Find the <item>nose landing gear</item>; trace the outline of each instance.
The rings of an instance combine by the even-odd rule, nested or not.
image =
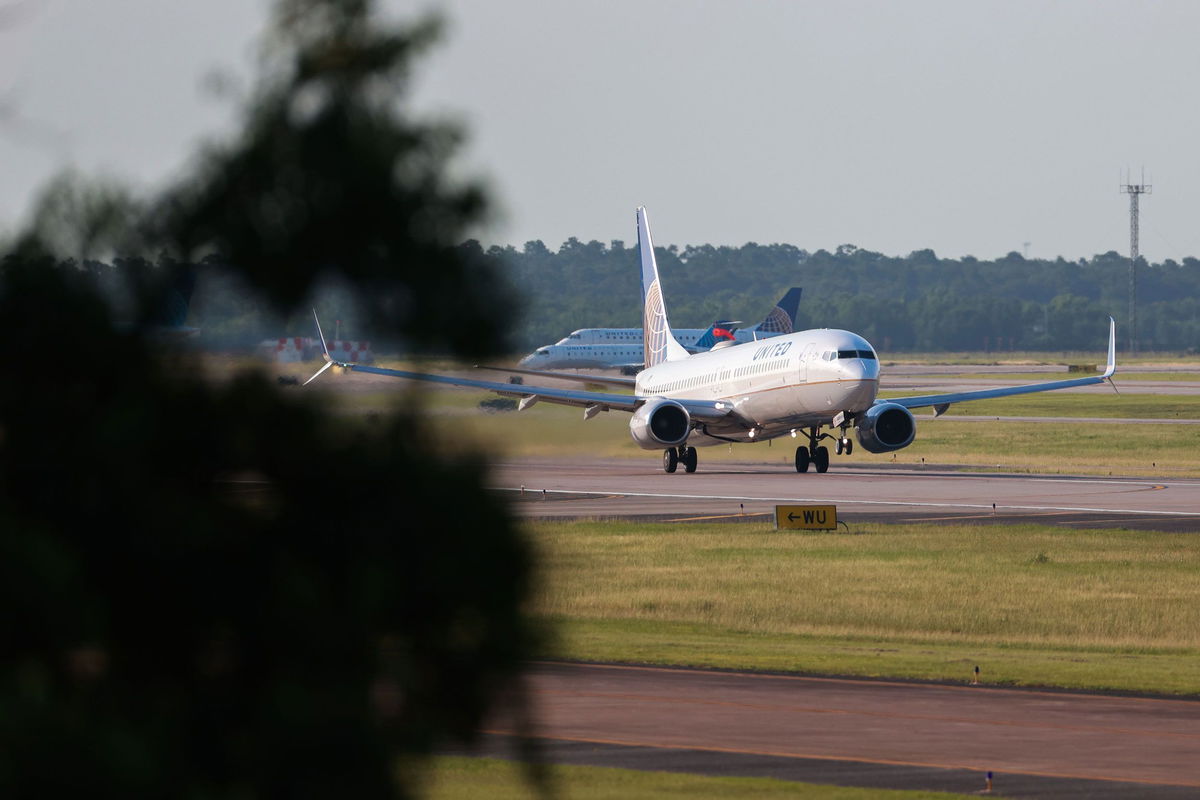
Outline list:
[[[827,433],[822,433],[819,427],[810,427],[807,434],[809,441],[809,446],[801,446],[797,448],[795,458],[795,467],[797,472],[806,473],[810,465],[814,466],[817,473],[824,473],[828,471],[830,457],[828,448],[817,443],[823,439],[830,439],[835,441],[835,451],[837,455],[849,455],[853,450],[853,442],[846,434],[846,429],[843,424],[840,437],[835,437]]]

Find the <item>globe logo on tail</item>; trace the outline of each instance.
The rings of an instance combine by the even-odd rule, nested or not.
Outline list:
[[[781,307],[775,306],[759,326],[759,331],[763,332],[784,334],[793,332],[793,327],[791,318]]]
[[[647,291],[643,314],[644,352],[644,367],[649,368],[667,360],[667,340],[670,335],[667,329],[666,315],[662,300],[659,282],[656,280],[651,283]]]

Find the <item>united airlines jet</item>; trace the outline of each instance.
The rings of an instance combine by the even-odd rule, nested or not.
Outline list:
[[[880,369],[876,352],[865,338],[845,330],[817,329],[790,333],[762,342],[746,342],[692,355],[672,336],[657,268],[646,209],[639,207],[636,213],[643,285],[643,370],[634,379],[576,375],[571,379],[633,389],[631,394],[520,385],[388,369],[331,360],[326,349],[326,363],[309,381],[334,364],[356,371],[485,390],[520,398],[521,410],[541,401],[583,407],[585,420],[607,411],[630,412],[630,435],[641,448],[662,451],[664,471],[674,473],[681,465],[688,474],[698,469],[697,447],[732,442],[754,442],[783,437],[800,438],[794,461],[797,472],[827,472],[831,458],[824,441],[832,441],[837,454],[849,454],[855,446],[848,433],[852,427],[862,448],[876,454],[906,448],[916,437],[916,423],[911,409],[932,408],[939,417],[954,403],[1097,384],[1111,379],[1115,371],[1115,323],[1111,317],[1107,367],[1102,375],[1011,387],[892,399],[877,399]]]

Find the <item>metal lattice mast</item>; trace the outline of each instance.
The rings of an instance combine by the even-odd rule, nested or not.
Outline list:
[[[1130,262],[1129,285],[1129,353],[1131,357],[1136,355],[1137,349],[1136,300],[1136,266],[1139,255],[1139,199],[1141,194],[1148,194],[1152,192],[1152,186],[1145,183],[1143,169],[1142,184],[1121,184],[1120,191],[1130,195]]]

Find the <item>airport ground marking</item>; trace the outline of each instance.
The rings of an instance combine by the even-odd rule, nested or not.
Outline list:
[[[733,519],[749,517],[766,516],[770,516],[772,512],[747,512],[738,514],[727,514],[703,516],[689,517],[662,520],[662,522],[680,522],[701,521],[723,519]]]
[[[776,503],[829,503],[829,498],[758,497],[742,495],[674,494],[674,493],[593,491],[554,489],[542,489],[545,493],[583,495],[616,499],[630,497],[694,500],[719,500]],[[996,504],[995,510],[1075,512],[1082,513],[1127,514],[1150,516],[1170,516],[1192,518],[1200,517],[1200,511],[1151,510],[1091,507],[1006,505]],[[925,508],[956,508],[986,510],[992,510],[991,504],[930,502],[889,500],[865,500],[856,498],[838,500],[843,505],[893,506]],[[499,491],[521,492],[517,487],[492,487]]]
[[[907,469],[881,470],[872,464],[849,464],[840,475],[848,477],[887,478],[935,476],[940,479],[951,480],[1025,480],[1037,483],[1060,483],[1135,486],[1146,488],[1163,489],[1179,486],[1195,487],[1200,484],[1200,479],[1189,478],[1137,477],[1116,478],[1086,475],[1058,477],[1043,474],[1006,472],[996,473],[972,472],[944,472],[932,466],[924,467],[916,463]],[[792,470],[782,472],[770,465],[759,463],[737,463],[721,466],[728,472],[728,467],[745,467],[747,470],[733,474],[790,475]],[[498,468],[511,469],[525,469],[533,467],[561,470],[564,465],[554,462],[505,462],[492,465]],[[590,476],[594,474],[593,470],[581,468],[579,473]],[[1166,484],[1154,483],[1166,479]]]

